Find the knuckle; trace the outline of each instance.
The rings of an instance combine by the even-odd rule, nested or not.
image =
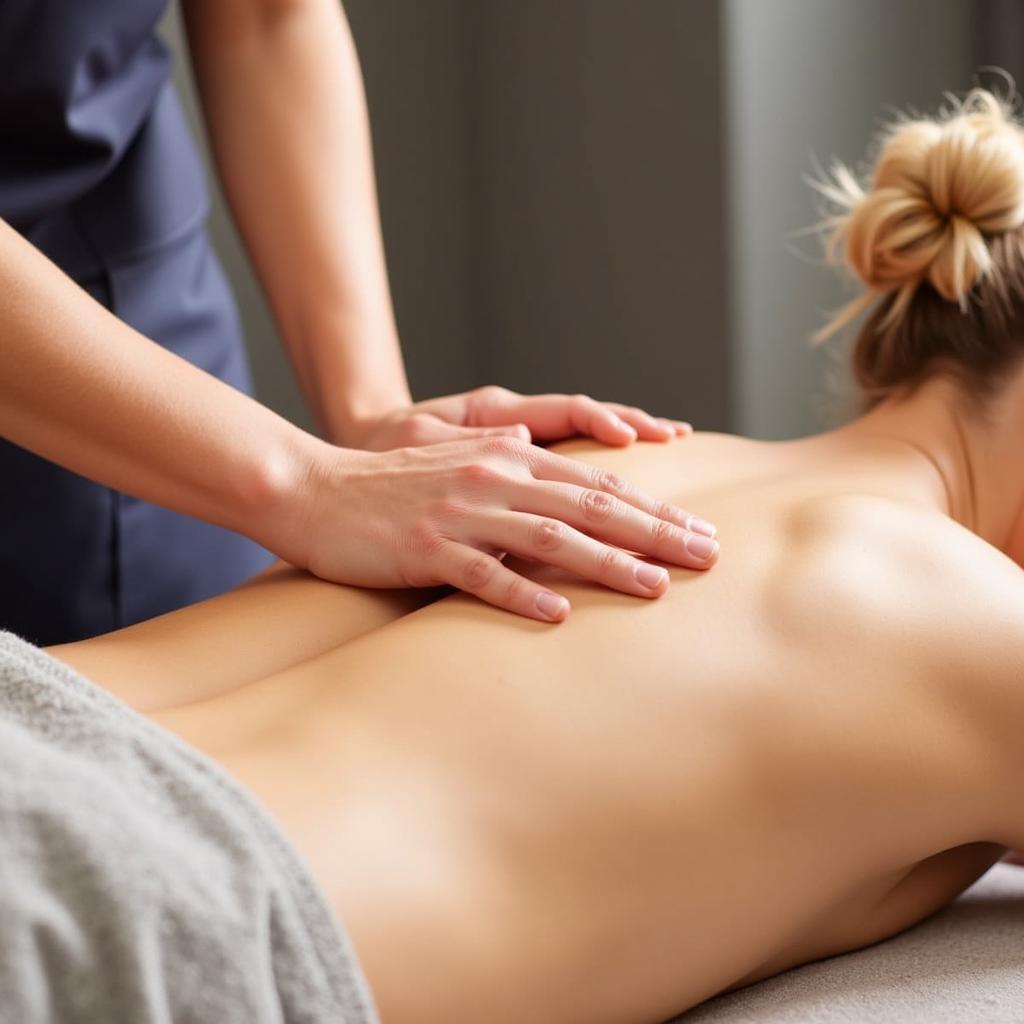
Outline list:
[[[519,607],[524,603],[526,595],[526,585],[524,579],[514,574],[511,579],[505,585],[503,589],[503,604],[507,607]]]
[[[404,421],[402,431],[405,441],[416,444],[425,440],[429,432],[429,418],[421,414],[415,414]]]
[[[598,490],[584,490],[579,499],[581,510],[586,519],[592,522],[598,523],[608,521],[615,509],[617,501],[606,492]]]
[[[479,425],[486,412],[500,406],[506,399],[510,393],[506,389],[496,385],[485,385],[472,390],[467,395],[468,426],[475,426]]]
[[[407,547],[414,555],[424,559],[432,559],[438,555],[445,543],[445,539],[430,522],[423,522],[415,525],[409,532]]]
[[[483,462],[473,462],[460,467],[459,475],[463,483],[473,488],[478,488],[498,484],[502,479],[502,474],[494,467]]]
[[[673,506],[666,502],[657,502],[654,507],[651,514],[660,520],[671,523],[675,525],[678,515]]]
[[[676,528],[666,520],[657,518],[652,520],[650,529],[652,540],[657,544],[663,544],[676,539]]]
[[[404,585],[411,588],[417,588],[433,586],[444,581],[437,573],[426,567],[421,559],[415,559],[409,563],[401,565],[399,571],[400,577]]]
[[[620,495],[625,492],[627,488],[624,480],[616,474],[606,470],[600,470],[595,473],[594,480],[594,485],[595,489],[616,495]]]
[[[479,555],[470,559],[463,568],[462,577],[464,589],[475,592],[481,590],[487,586],[493,575],[493,561],[484,555]]]
[[[597,559],[599,568],[602,574],[608,578],[617,574],[622,564],[622,556],[620,552],[613,548],[607,547],[603,547],[598,554]]]
[[[535,521],[531,526],[532,542],[535,549],[542,551],[551,551],[558,548],[564,542],[565,530],[563,524],[556,520],[547,518],[542,518]]]
[[[484,449],[487,454],[501,458],[520,460],[525,458],[528,446],[520,439],[506,435],[502,435],[487,439],[484,443]]]
[[[449,523],[463,519],[468,514],[469,508],[464,504],[450,499],[437,502],[430,510],[431,518],[438,523]]]

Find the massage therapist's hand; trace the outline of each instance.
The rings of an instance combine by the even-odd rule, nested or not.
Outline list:
[[[466,393],[420,402],[363,423],[348,441],[358,447],[376,451],[478,437],[503,435],[544,442],[576,436],[590,436],[608,445],[622,446],[638,439],[649,441],[664,441],[693,432],[689,424],[651,416],[643,410],[614,403],[600,402],[584,395],[548,395],[524,396],[497,386],[487,386]]]
[[[682,510],[650,498],[612,474],[511,437],[495,437],[374,453],[325,446],[301,489],[303,506],[287,517],[291,536],[272,538],[275,552],[325,579],[375,587],[452,585],[509,611],[544,621],[561,621],[569,613],[569,601],[506,567],[500,559],[508,553],[556,566],[625,593],[651,598],[662,595],[668,587],[668,572],[626,552],[632,551],[691,569],[708,569],[718,556],[713,527]]]

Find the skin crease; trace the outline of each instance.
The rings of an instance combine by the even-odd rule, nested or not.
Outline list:
[[[939,377],[832,433],[777,445],[702,433],[685,442],[610,450],[575,441],[560,450],[624,475],[667,501],[687,492],[719,526],[723,555],[711,573],[676,573],[666,596],[646,603],[568,579],[559,583],[575,610],[556,628],[509,617],[460,595],[409,612],[408,598],[378,597],[370,627],[347,639],[340,625],[292,644],[305,612],[280,588],[324,583],[278,578],[275,596],[258,597],[273,580],[253,583],[244,610],[234,594],[184,620],[163,617],[160,684],[148,684],[117,658],[121,634],[51,650],[213,757],[260,798],[306,859],[352,936],[386,1024],[468,1021],[611,1024],[656,1024],[724,989],[890,936],[940,908],[1024,836],[1018,785],[1024,769],[1024,577],[1024,371],[1018,371],[976,416],[953,384]],[[261,656],[189,638],[250,632],[258,609]],[[339,619],[347,602],[365,610],[366,593],[328,587]],[[174,679],[189,679],[187,701],[175,701]],[[145,657],[148,641],[135,635],[135,656]],[[262,658],[274,673],[252,681]]]

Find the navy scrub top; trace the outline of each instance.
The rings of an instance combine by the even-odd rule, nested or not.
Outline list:
[[[225,277],[204,231],[208,205],[202,168],[170,79],[170,57],[155,30],[167,0],[0,0],[0,215],[117,316],[153,340],[243,391],[251,387],[237,314]],[[263,568],[271,556],[244,537],[109,489],[0,439],[0,626],[42,645],[70,641],[127,625],[221,592]]]

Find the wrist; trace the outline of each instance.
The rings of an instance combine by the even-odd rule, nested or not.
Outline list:
[[[302,388],[314,414],[320,434],[333,444],[355,448],[361,447],[361,439],[383,418],[413,403],[402,363],[397,334],[392,326],[349,312],[331,312],[320,309],[315,320],[303,322],[302,328],[286,335]]]
[[[233,527],[292,564],[305,567],[311,508],[315,502],[323,481],[337,471],[342,450],[290,424],[289,430],[273,442],[263,446],[248,467],[236,498]]]
[[[332,345],[322,334],[315,378],[316,402],[323,434],[332,444],[361,449],[365,438],[381,420],[411,405],[413,400],[400,358],[396,336],[350,325],[347,330],[336,333]]]
[[[403,395],[379,395],[374,399],[345,404],[324,417],[325,423],[324,436],[331,444],[351,449],[366,449],[371,435],[386,419],[413,405],[411,397],[407,392]]]

